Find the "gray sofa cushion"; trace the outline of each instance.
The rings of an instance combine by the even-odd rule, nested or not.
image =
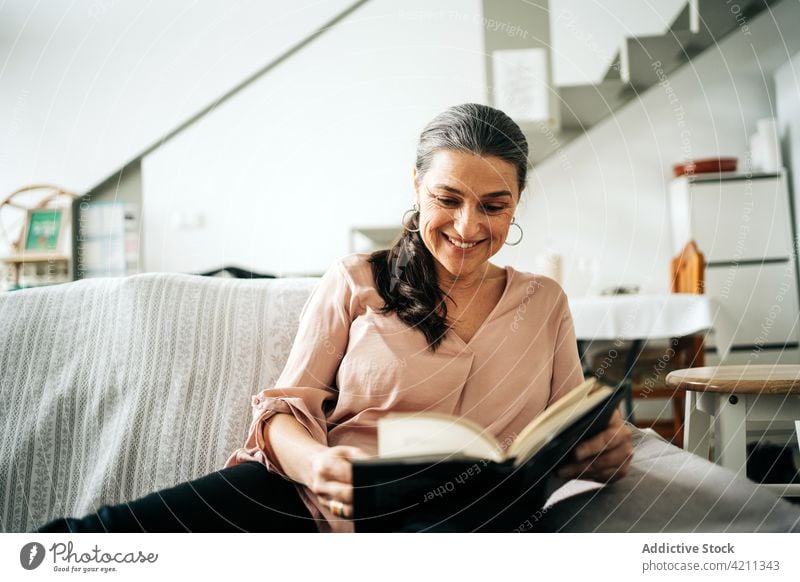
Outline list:
[[[673,446],[651,432],[634,429],[634,459],[625,478],[596,490],[580,492],[579,480],[568,482],[555,492],[547,511],[534,512],[535,526],[545,531],[570,532],[777,532],[800,531],[800,506],[793,505],[747,479],[739,478],[731,471]],[[560,482],[554,482],[551,486],[556,489]]]

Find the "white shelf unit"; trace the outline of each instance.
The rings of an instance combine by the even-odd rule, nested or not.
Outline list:
[[[670,209],[673,239],[673,251],[676,255],[687,241],[694,239],[706,260],[705,293],[716,298],[737,325],[730,355],[722,363],[717,353],[713,333],[706,341],[707,365],[723,364],[800,364],[800,351],[798,347],[798,279],[792,206],[785,172],[774,173],[739,174],[735,173],[702,174],[674,179],[670,186]]]

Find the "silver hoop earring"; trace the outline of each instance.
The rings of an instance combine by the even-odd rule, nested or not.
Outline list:
[[[510,246],[514,246],[519,245],[524,236],[524,232],[522,228],[519,224],[515,222],[515,217],[513,217],[510,226],[515,226],[519,229],[520,233],[519,239],[516,242],[510,243],[506,241],[504,244]]]
[[[414,203],[413,207],[405,212],[402,218],[402,224],[405,229],[409,232],[415,233],[420,231],[419,227],[415,230],[408,227],[406,218],[409,213],[419,213],[419,209],[418,204]]]

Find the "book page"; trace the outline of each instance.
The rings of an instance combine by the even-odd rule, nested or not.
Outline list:
[[[572,479],[565,483],[551,494],[542,507],[547,508],[559,502],[571,497],[602,488],[606,485],[603,483],[579,479]]]
[[[538,416],[529,423],[519,434],[512,445],[511,450],[513,450],[519,441],[526,440],[529,434],[534,431],[551,417],[561,414],[563,410],[574,407],[576,403],[581,401],[593,390],[597,389],[602,385],[594,378],[590,378],[579,385],[559,399],[551,406],[547,408]],[[513,456],[510,451],[508,456]]]
[[[558,401],[559,409],[553,414],[542,414],[517,437],[508,452],[508,457],[516,457],[515,464],[522,463],[533,455],[553,437],[563,429],[571,424],[586,412],[602,401],[614,391],[610,387],[597,384],[597,388],[592,380],[591,391],[585,389],[585,383]]]
[[[442,414],[421,412],[423,413],[391,413],[378,421],[378,456],[382,458],[393,458],[413,456],[442,454],[442,456],[457,453],[480,459],[486,458],[499,462],[504,459],[504,454],[499,444],[491,435],[485,433],[483,428],[471,420]]]

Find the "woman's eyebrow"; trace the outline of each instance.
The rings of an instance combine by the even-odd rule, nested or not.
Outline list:
[[[464,196],[462,192],[456,188],[446,184],[435,184],[434,186],[435,188],[444,190],[448,192]],[[512,196],[511,192],[505,190],[494,192],[485,194],[480,197],[484,198],[497,198],[505,196]]]

